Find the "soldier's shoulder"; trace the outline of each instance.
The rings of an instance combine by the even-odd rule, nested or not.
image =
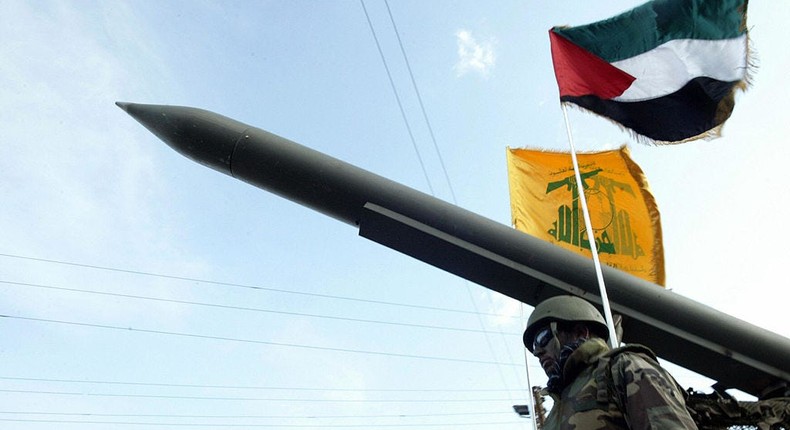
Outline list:
[[[602,358],[605,360],[626,360],[635,356],[639,356],[648,358],[652,361],[657,361],[657,358],[654,352],[649,348],[643,345],[637,344],[630,344],[613,349],[604,354]]]
[[[610,383],[617,385],[627,384],[643,377],[653,377],[661,379],[667,379],[671,378],[660,364],[654,352],[644,345],[633,344],[611,350],[604,356],[599,364],[598,368],[604,371],[607,377],[611,378]]]

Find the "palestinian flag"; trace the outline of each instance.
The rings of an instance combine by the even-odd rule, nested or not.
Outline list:
[[[717,136],[722,125],[732,114],[736,89],[745,90],[748,72],[748,35],[746,27],[746,12],[748,0],[654,0],[617,16],[591,24],[574,27],[555,27],[549,31],[553,63],[562,102],[568,102],[608,118],[648,140],[657,143],[676,143],[699,138]]]

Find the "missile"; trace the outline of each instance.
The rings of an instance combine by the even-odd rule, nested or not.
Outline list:
[[[263,130],[206,110],[188,107],[117,102],[118,106],[176,151],[196,162],[354,226],[361,236],[532,306],[550,297],[562,294],[574,294],[601,306],[595,270],[591,260],[459,207]],[[716,389],[738,389],[762,399],[790,395],[790,340],[621,271],[603,266],[611,310],[622,316],[623,342],[648,345],[661,358],[717,381]]]

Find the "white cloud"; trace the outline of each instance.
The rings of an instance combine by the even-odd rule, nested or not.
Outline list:
[[[479,43],[470,31],[462,29],[456,32],[456,36],[458,49],[458,61],[454,67],[459,77],[471,72],[487,77],[495,65],[496,61],[496,56],[494,50],[495,39],[490,39]]]

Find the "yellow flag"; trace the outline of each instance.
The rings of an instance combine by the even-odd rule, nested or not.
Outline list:
[[[665,281],[663,250],[659,211],[640,167],[631,160],[627,146],[616,150],[588,153],[576,153],[600,261],[610,266],[663,286]],[[531,235],[584,255],[591,257],[590,246],[579,198],[580,189],[576,181],[570,153],[508,148],[507,153],[512,219],[515,228]]]

